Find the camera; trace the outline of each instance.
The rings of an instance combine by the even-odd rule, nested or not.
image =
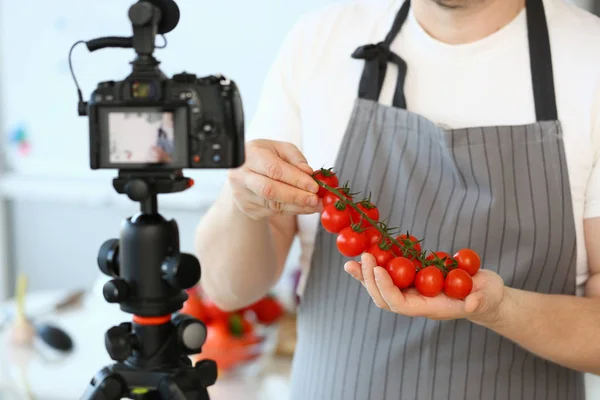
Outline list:
[[[218,75],[198,78],[194,74],[180,73],[167,80],[159,73],[146,74],[135,71],[121,82],[101,82],[92,95],[89,103],[90,165],[92,169],[145,169],[218,168],[236,168],[244,162],[244,118],[240,95],[235,82]]]
[[[146,175],[166,171],[180,170],[184,168],[201,169],[225,169],[236,168],[244,164],[244,114],[240,93],[235,82],[221,75],[198,77],[194,74],[183,72],[169,78],[159,68],[159,61],[152,55],[156,47],[154,42],[157,34],[164,34],[174,29],[179,20],[179,9],[172,0],[141,0],[130,7],[129,14],[133,29],[133,37],[105,37],[84,42],[90,52],[105,48],[134,48],[138,56],[132,61],[132,71],[123,81],[108,81],[99,83],[87,103],[83,101],[81,91],[73,74],[79,95],[78,111],[80,116],[89,116],[90,169],[118,169],[125,173],[129,171],[144,171]]]

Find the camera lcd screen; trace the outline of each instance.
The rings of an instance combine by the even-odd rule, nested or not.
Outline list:
[[[104,168],[129,168],[148,167],[179,168],[186,162],[185,150],[187,146],[187,114],[185,109],[169,110],[162,110],[155,108],[126,108],[118,109],[103,110],[101,119],[103,127],[102,163]]]
[[[111,112],[108,116],[109,146],[109,162],[118,164],[125,163],[172,163],[174,154],[174,116],[172,112],[143,111],[145,112]]]

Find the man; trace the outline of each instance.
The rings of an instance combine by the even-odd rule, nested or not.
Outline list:
[[[204,268],[204,290],[221,306],[234,309],[261,297],[278,280],[295,234],[302,244],[303,277],[298,322],[298,341],[293,370],[292,399],[418,399],[584,399],[583,372],[600,373],[600,167],[597,162],[600,148],[600,24],[594,16],[559,0],[370,0],[333,5],[302,18],[291,32],[269,74],[256,116],[250,129],[246,165],[230,174],[222,195],[199,224],[196,249]],[[452,252],[469,246],[481,255],[484,269],[475,276],[473,293],[464,302],[400,292],[369,254],[351,262],[336,251],[335,237],[319,227],[318,201],[310,167],[332,166],[353,191],[370,192],[383,220],[424,240],[424,248]]]

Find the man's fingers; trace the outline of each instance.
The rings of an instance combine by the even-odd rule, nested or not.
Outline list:
[[[383,299],[386,303],[391,311],[396,312],[400,312],[400,308],[404,303],[404,296],[398,287],[395,286],[391,278],[387,272],[382,267],[378,267],[374,269],[375,280],[376,284]]]
[[[362,274],[361,264],[355,261],[349,261],[344,264],[344,270],[357,280],[364,286],[364,282]]]
[[[294,144],[288,142],[274,141],[273,144],[273,150],[284,160],[295,166],[300,167],[304,170],[308,167],[307,173],[312,175],[313,171],[308,164],[308,161],[302,153]]]
[[[362,274],[364,281],[366,287],[375,304],[380,308],[390,310],[387,304],[383,298],[375,281],[374,268],[377,267],[375,258],[369,253],[363,253],[361,262]]]
[[[310,174],[280,158],[275,154],[269,150],[264,149],[261,153],[259,157],[254,157],[248,160],[246,166],[251,170],[259,174],[267,177],[273,180],[282,182],[300,189],[308,193],[317,194],[319,186]]]
[[[321,208],[319,205],[314,207],[308,206],[300,206],[295,204],[281,203],[278,205],[276,201],[270,200],[268,201],[263,198],[261,198],[250,191],[249,197],[248,201],[255,205],[255,206],[264,208],[270,211],[269,215],[280,213],[281,214],[289,214],[293,215],[302,214],[313,214],[319,212]]]
[[[318,197],[314,193],[310,193],[287,184],[267,177],[256,173],[249,173],[245,178],[245,187],[262,199],[289,204],[295,204],[302,207],[317,207],[319,203]]]

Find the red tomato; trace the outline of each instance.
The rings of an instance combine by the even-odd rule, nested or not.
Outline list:
[[[336,240],[337,247],[341,254],[347,257],[354,257],[358,256],[363,253],[366,249],[368,244],[366,235],[362,232],[358,232],[351,226],[350,226],[343,229],[338,236]]]
[[[216,346],[218,342],[219,343],[227,343],[231,336],[230,326],[228,320],[216,320],[207,326],[207,336],[206,343],[210,342]]]
[[[454,269],[456,266],[456,262],[448,253],[441,251],[440,251],[430,254],[426,257],[426,260],[431,261],[435,261],[436,257],[441,261],[439,262],[443,261],[444,266],[448,268],[450,270]]]
[[[368,248],[367,252],[374,256],[376,261],[376,265],[385,268],[391,259],[395,258],[391,251],[386,248],[382,248],[382,245],[383,244],[374,244]],[[384,243],[383,247],[387,247]]]
[[[193,317],[205,323],[205,324],[210,322],[205,305],[203,303],[202,299],[193,292],[188,292],[188,298],[185,302],[182,309],[181,308],[180,313],[188,315]]]
[[[339,184],[337,176],[329,169],[324,169],[322,168],[313,174],[314,179],[323,183],[335,189]],[[320,198],[324,198],[325,194],[330,192],[325,188],[320,186],[317,195]]]
[[[465,270],[459,269],[455,269],[449,272],[445,280],[444,289],[445,294],[449,297],[455,299],[462,300],[468,296],[471,292],[473,287],[473,282],[471,277]]]
[[[479,270],[481,266],[481,261],[479,255],[474,251],[470,249],[460,249],[454,256],[457,263],[458,268],[467,272],[470,276],[474,276]]]
[[[208,298],[204,298],[204,305],[207,316],[212,320],[223,320],[227,321],[231,313],[222,310],[217,306]]]
[[[330,204],[334,204],[341,198],[329,190],[327,192],[322,199],[323,207],[325,207]],[[342,194],[347,199],[351,200],[352,198],[350,194],[349,193],[349,189],[347,188],[336,188],[336,190]]]
[[[402,234],[394,239],[402,245],[402,249],[397,247],[399,246],[393,245],[395,254],[404,256],[412,260],[416,256],[421,253],[422,250],[421,245],[418,239],[412,235]],[[405,250],[405,252],[402,251]]]
[[[381,234],[378,229],[374,228],[375,227],[370,227],[365,230],[364,233],[367,239],[367,247],[371,247],[370,246],[378,243],[381,237]]]
[[[444,275],[441,270],[434,266],[429,266],[419,271],[416,275],[415,282],[415,286],[419,293],[424,296],[429,297],[434,297],[441,293],[444,287]]]
[[[321,222],[325,230],[331,233],[339,233],[345,228],[351,225],[351,215],[350,211],[347,206],[340,206],[333,204],[329,204],[331,205],[326,206],[321,215]]]
[[[284,310],[282,306],[276,299],[271,296],[267,296],[257,302],[251,306],[251,310],[256,314],[257,321],[263,324],[269,325],[275,322],[284,315]]]
[[[417,271],[423,268],[423,266],[422,262],[418,259],[411,259],[411,260],[413,264],[417,270]]]
[[[357,204],[357,207],[373,221],[378,222],[380,215],[378,208],[374,204],[367,200],[365,200]],[[361,227],[366,228],[373,225],[358,212],[353,208],[351,209],[352,217],[352,223],[359,223],[360,220]]]
[[[232,335],[230,323],[225,320],[219,320],[207,325],[207,337],[202,349],[202,353],[193,356],[195,362],[204,359],[209,359],[214,360],[217,364],[219,371],[224,371],[246,362],[254,357],[256,352],[254,346],[262,341],[257,335],[252,332],[239,336]]]
[[[411,260],[403,257],[397,257],[389,261],[386,268],[395,286],[396,286],[400,289],[404,289],[409,287],[414,281],[416,274],[416,269],[414,265]]]

